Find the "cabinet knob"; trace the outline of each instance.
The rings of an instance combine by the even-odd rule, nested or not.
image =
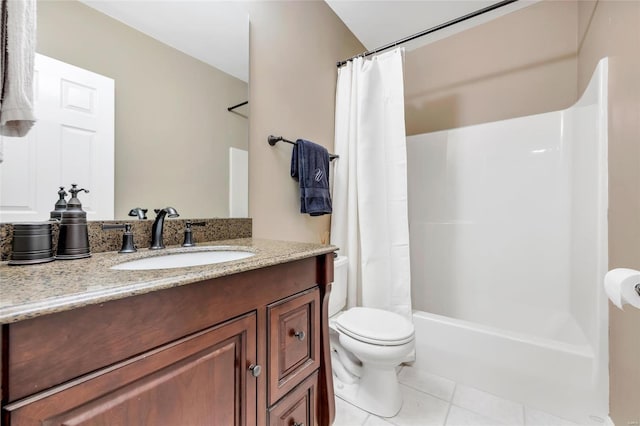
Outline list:
[[[294,334],[293,334],[299,341],[303,341],[304,340],[306,335],[304,332],[305,331],[294,331]]]
[[[251,364],[249,367],[249,369],[253,377],[258,377],[261,373],[262,367],[259,365],[255,364]]]

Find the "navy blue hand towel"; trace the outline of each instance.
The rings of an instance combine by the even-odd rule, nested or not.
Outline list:
[[[299,138],[293,148],[291,163],[291,176],[299,181],[301,206],[300,211],[315,216],[332,213],[332,206],[329,188],[329,154],[326,148],[312,142]]]

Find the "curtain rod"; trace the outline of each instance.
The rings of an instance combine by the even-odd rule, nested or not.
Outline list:
[[[374,54],[413,40],[464,21],[518,1],[519,0],[504,0],[499,2],[444,23],[433,27],[415,34],[366,52],[354,56],[350,58],[336,63],[338,68],[344,65],[348,62],[359,57],[366,57]]]

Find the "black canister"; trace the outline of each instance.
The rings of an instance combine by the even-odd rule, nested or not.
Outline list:
[[[11,258],[8,263],[10,265],[25,265],[49,262],[55,260],[52,243],[52,224],[48,222],[41,223],[37,222],[34,223],[19,223],[13,224],[13,234]]]
[[[82,209],[82,205],[76,195],[81,191],[90,192],[85,189],[77,189],[77,184],[72,184],[72,188],[69,191],[72,197],[67,204],[66,210],[61,214],[61,218],[56,258],[61,260],[85,258],[91,256],[89,244],[88,232],[86,214]]]

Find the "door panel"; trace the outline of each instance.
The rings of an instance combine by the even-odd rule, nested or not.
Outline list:
[[[251,425],[256,423],[256,380],[248,370],[248,366],[256,361],[256,314],[249,314],[238,319],[204,331],[139,356],[115,366],[11,404],[4,409],[10,425],[180,425]]]

